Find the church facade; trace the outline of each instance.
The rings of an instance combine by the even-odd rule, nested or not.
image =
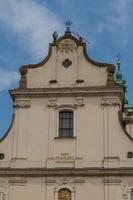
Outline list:
[[[9,90],[13,101],[14,112],[12,122],[6,134],[0,141],[0,200],[80,200],[133,200],[133,107],[129,105],[126,100],[125,93],[126,88],[125,83],[122,79],[122,75],[120,71],[120,62],[118,62],[117,79],[114,78],[115,69],[114,65],[105,63],[100,63],[93,60],[87,55],[86,49],[86,45],[81,38],[77,38],[72,35],[70,30],[66,30],[65,34],[58,38],[56,31],[53,36],[53,41],[49,46],[48,56],[43,61],[38,64],[32,65],[26,65],[20,68],[21,75],[19,89]]]

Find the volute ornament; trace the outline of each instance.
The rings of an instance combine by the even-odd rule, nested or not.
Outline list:
[[[18,99],[14,102],[14,106],[13,104],[14,108],[29,108],[30,106],[30,100],[28,99]]]
[[[103,97],[101,103],[101,105],[106,106],[114,106],[121,105],[121,103],[118,97]]]
[[[70,39],[65,39],[63,40],[59,43],[58,48],[59,51],[67,53],[72,52],[76,49],[77,49],[77,45],[76,45],[75,41],[74,41]]]
[[[131,191],[133,188],[133,181],[131,181],[127,183],[123,183],[122,188],[122,199],[124,200],[128,200],[129,199],[130,200],[131,192]]]
[[[6,200],[7,196],[7,186],[5,182],[4,181],[0,181],[0,200]]]

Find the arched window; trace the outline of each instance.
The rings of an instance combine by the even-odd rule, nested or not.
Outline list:
[[[61,189],[60,189],[58,193],[58,200],[71,200],[71,191],[69,189],[65,188]]]
[[[64,138],[74,137],[73,136],[73,111],[69,110],[64,110],[66,111],[60,111],[59,114],[59,137]]]
[[[130,192],[131,198],[131,200],[133,200],[133,189],[131,189],[131,194]]]

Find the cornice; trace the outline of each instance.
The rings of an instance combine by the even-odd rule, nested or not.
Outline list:
[[[22,169],[18,168],[1,168],[0,171],[0,177],[13,177],[11,176],[17,177],[21,176],[22,177],[41,177],[56,176],[60,176],[58,177],[65,176],[84,176],[88,177],[92,176],[95,177],[114,176],[133,176],[133,167],[129,168],[62,168],[64,169],[58,168],[53,168],[49,169],[45,168],[26,168]]]
[[[111,97],[106,97],[108,96],[102,98],[102,100],[101,105],[106,106],[117,106],[117,105],[121,106],[122,102],[121,104],[119,97],[113,97],[115,96]]]
[[[74,87],[66,88],[68,87],[60,88],[39,88],[33,89],[31,88],[23,90],[19,89],[14,89],[9,91],[9,92],[13,99],[14,101],[14,98],[19,97],[17,98],[24,97],[45,97],[45,96],[49,97],[54,96],[52,97],[63,96],[61,95],[66,96],[119,96],[119,97],[122,103],[124,92],[122,88],[118,87],[111,87],[99,86],[95,87],[91,86],[93,87]]]

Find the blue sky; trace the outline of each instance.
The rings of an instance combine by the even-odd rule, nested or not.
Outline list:
[[[0,110],[0,137],[5,133],[9,126],[13,110],[12,109],[12,102],[7,90],[9,89],[18,87],[18,82],[19,76],[18,71],[20,66],[26,64],[38,63],[40,61],[46,56],[48,49],[48,43],[52,41],[52,34],[56,29],[61,36],[64,31],[64,21],[69,18],[73,21],[72,31],[77,32],[89,41],[88,48],[88,53],[91,58],[98,61],[112,63],[116,64],[116,56],[118,52],[121,54],[123,76],[127,80],[128,86],[128,95],[129,103],[133,103],[133,94],[132,90],[133,84],[133,22],[133,0],[88,0],[83,1],[79,0],[0,0],[0,99],[1,103]]]

